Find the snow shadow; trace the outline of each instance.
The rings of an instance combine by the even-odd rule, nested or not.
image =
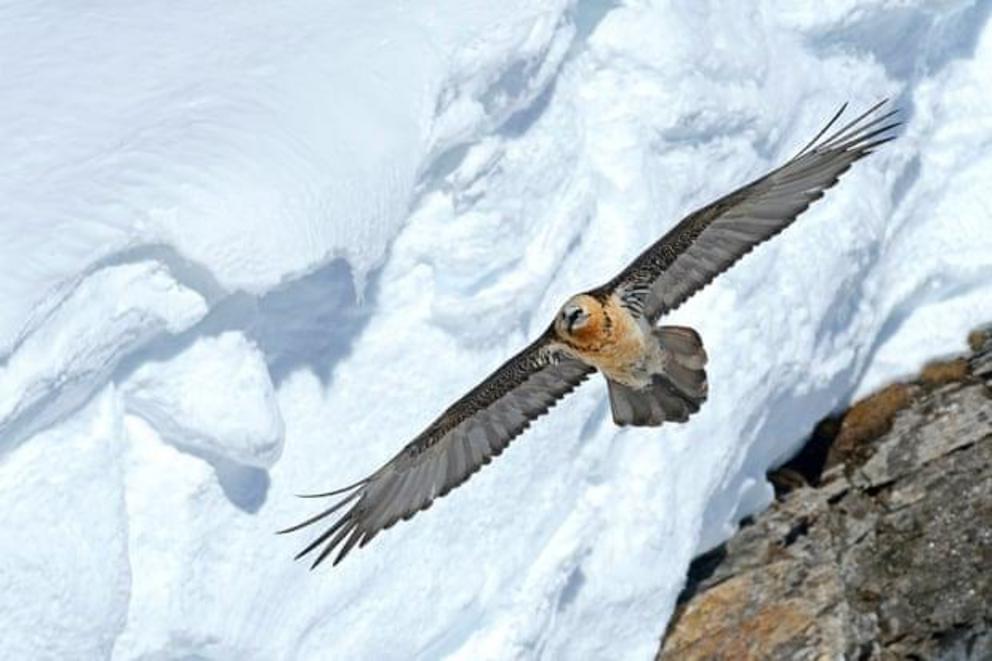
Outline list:
[[[572,9],[572,19],[576,29],[575,41],[577,48],[583,46],[588,38],[610,11],[621,6],[620,0],[579,0]]]
[[[955,60],[971,57],[974,53],[980,36],[992,10],[992,3],[987,0],[976,1],[952,10],[946,10],[938,7],[892,6],[863,7],[857,17],[832,30],[824,32],[809,42],[814,50],[821,53],[845,52],[852,49],[869,51],[894,79],[910,81],[934,74]]]
[[[288,375],[299,369],[310,369],[325,387],[330,386],[336,364],[351,352],[354,341],[369,321],[377,288],[378,272],[372,274],[366,288],[370,296],[359,301],[354,275],[347,260],[337,259],[318,270],[275,289],[258,299],[255,319],[246,327],[248,336],[254,340],[265,355],[272,380],[277,387]]]
[[[124,357],[114,371],[113,379],[120,383],[148,361],[167,361],[183,352],[199,339],[219,335],[228,331],[240,331],[255,342],[263,354],[273,382],[276,386],[296,369],[309,369],[328,387],[338,361],[350,353],[354,341],[368,321],[373,306],[369,300],[359,303],[351,269],[345,259],[336,259],[318,270],[291,281],[260,297],[243,292],[235,292],[219,300],[201,322],[179,334],[161,336],[147,346]],[[197,457],[211,465],[226,496],[232,504],[246,512],[255,513],[265,502],[270,484],[268,470],[243,464],[224,456],[173,443],[180,451]],[[375,282],[369,282],[368,291],[376,291]]]
[[[473,138],[449,146],[442,152],[430,160],[420,177],[410,207],[415,208],[425,193],[435,190],[446,190],[448,176],[457,170],[473,147],[483,140],[495,137],[505,141],[522,138],[545,113],[553,99],[560,78],[559,74],[566,64],[582,52],[587,40],[610,11],[622,5],[618,0],[579,0],[567,13],[575,31],[568,53],[558,66],[558,70],[523,104],[508,110],[502,107],[507,99],[524,99],[528,97],[528,90],[533,86],[546,54],[514,62],[479,96],[479,101],[495,122],[490,130],[483,131]],[[442,114],[444,109],[440,106],[434,110],[436,115]]]

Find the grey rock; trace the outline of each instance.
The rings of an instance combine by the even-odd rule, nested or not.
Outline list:
[[[992,390],[986,382],[985,366],[992,379],[992,339],[987,335],[969,358],[970,373],[958,382],[937,384],[921,381],[906,385],[911,395],[908,406],[895,414],[889,431],[841,454],[810,484],[788,492],[726,544],[695,562],[689,581],[658,655],[664,659],[992,659]]]
[[[969,339],[973,341],[973,355],[969,358],[970,368],[973,375],[987,384],[992,385],[992,325],[972,333]]]

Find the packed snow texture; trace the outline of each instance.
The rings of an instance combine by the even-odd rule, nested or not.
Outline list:
[[[732,534],[739,520],[769,503],[765,469],[788,458],[819,417],[963,342],[965,330],[992,317],[992,4],[987,0],[858,0],[794,3],[443,0],[430,3],[293,0],[281,3],[41,3],[17,0],[0,5],[0,521],[0,658],[651,658],[693,556]],[[292,496],[351,484],[388,459],[445,407],[539,332],[566,296],[605,281],[682,216],[791,157],[844,100],[863,108],[890,96],[906,121],[902,136],[856,167],[792,228],[748,257],[670,318],[699,329],[710,356],[710,400],[688,424],[619,431],[611,422],[600,378],[581,387],[471,481],[337,566],[312,573],[291,558],[310,537],[272,534],[320,507]]]

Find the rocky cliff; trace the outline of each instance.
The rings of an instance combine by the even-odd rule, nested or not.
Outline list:
[[[821,423],[800,455],[770,477],[779,495],[773,506],[748,523],[727,543],[696,560],[659,654],[660,659],[898,659],[992,659],[992,334],[991,330],[972,333],[970,356],[927,366],[915,381],[891,385],[838,416]]]

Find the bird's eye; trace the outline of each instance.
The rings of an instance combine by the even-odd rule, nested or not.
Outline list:
[[[574,324],[578,320],[582,314],[582,310],[579,308],[574,308],[569,312],[568,316],[568,320],[570,324]]]

